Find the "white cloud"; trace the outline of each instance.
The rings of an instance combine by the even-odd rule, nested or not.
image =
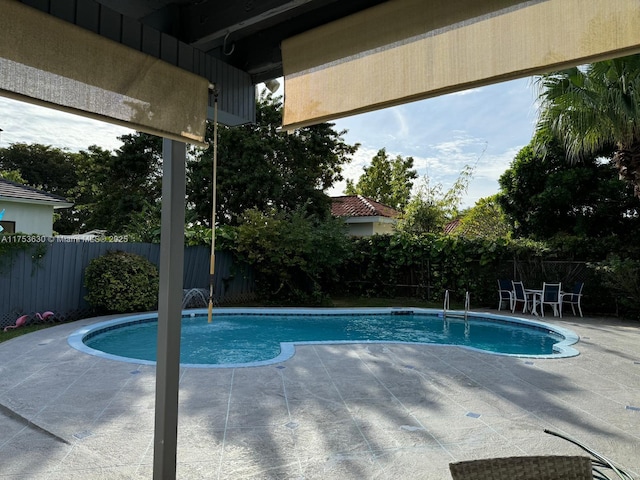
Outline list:
[[[442,167],[442,161],[437,157],[414,157],[414,168],[419,171],[427,171],[435,169],[438,169]]]
[[[403,112],[402,108],[396,108],[392,110],[392,114],[396,121],[397,129],[393,137],[396,139],[405,139],[409,137],[410,133],[410,123]]]
[[[471,89],[455,92],[447,95],[454,96],[463,96],[471,94],[474,94],[482,91],[482,88],[473,88]]]
[[[353,160],[349,163],[343,166],[343,175],[345,180],[338,182],[330,189],[326,193],[331,196],[342,196],[346,187],[346,178],[356,182],[364,172],[363,168],[370,165],[372,158],[377,154],[378,150],[364,147],[360,147],[353,157]]]
[[[78,151],[86,148],[91,145],[97,145],[109,150],[113,150],[120,147],[121,143],[116,137],[133,132],[133,130],[83,117],[10,99],[0,97],[0,126],[3,130],[0,139],[0,146],[6,147],[14,143],[39,143],[73,151]]]
[[[440,155],[447,156],[463,156],[471,145],[472,148],[481,143],[485,143],[478,139],[463,135],[459,135],[449,140],[433,145],[430,147]]]
[[[489,155],[479,161],[476,170],[476,176],[486,178],[497,180],[509,166],[519,151],[524,145],[522,146],[515,146],[506,150],[506,151],[496,154]]]

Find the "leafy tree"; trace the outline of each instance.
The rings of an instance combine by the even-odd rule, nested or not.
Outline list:
[[[640,54],[593,63],[583,68],[576,67],[540,76],[537,81],[540,91],[539,99],[541,103],[538,131],[552,131],[563,143],[568,159],[573,163],[596,156],[613,147],[612,160],[620,176],[634,186],[634,194],[640,198]]]
[[[263,299],[304,301],[317,303],[323,300],[326,293],[322,289],[322,285],[331,284],[337,269],[349,252],[349,239],[345,232],[346,227],[342,219],[330,218],[322,219],[307,212],[306,205],[291,212],[278,211],[262,212],[256,209],[247,209],[240,220],[240,224],[234,227],[228,226],[222,228],[221,245],[233,251],[240,260],[253,266],[256,276],[256,288]]]
[[[442,233],[445,225],[459,216],[462,197],[466,192],[473,173],[473,167],[465,166],[451,188],[445,192],[442,184],[431,185],[428,177],[424,177],[423,183],[408,204],[402,217],[395,228],[399,231],[413,234]]]
[[[428,189],[425,185],[421,185],[416,194],[411,200],[407,206],[402,216],[396,225],[396,230],[400,232],[415,234],[436,233],[441,233],[448,220],[443,209],[440,208],[438,199],[430,196]]]
[[[613,234],[624,235],[637,227],[639,201],[633,197],[632,187],[619,180],[615,169],[607,163],[603,164],[595,159],[585,157],[581,163],[574,166],[569,165],[561,145],[546,133],[539,131],[529,145],[520,150],[509,168],[499,179],[500,189],[498,200],[514,230],[516,236],[548,239],[558,235],[568,235],[602,237]],[[544,143],[546,154],[541,153],[535,147]]]
[[[57,148],[40,144],[15,143],[6,148],[0,148],[0,170],[5,170],[18,172],[24,184],[64,198],[72,198],[71,191],[78,182],[78,175],[74,165],[78,154]],[[72,209],[60,209],[56,214],[56,218],[53,226],[54,230],[60,233],[72,233],[75,227]]]
[[[15,183],[26,184],[26,180],[21,176],[19,170],[0,170],[0,179],[11,181]]]
[[[342,138],[344,131],[338,132],[333,129],[333,124],[326,123],[299,129],[290,135],[278,133],[282,118],[282,102],[266,93],[257,99],[256,123],[238,127],[219,126],[217,185],[217,219],[220,224],[238,224],[245,210],[254,209],[266,213],[273,209],[290,213],[303,205],[308,205],[308,212],[323,217],[330,215],[330,200],[324,192],[336,182],[342,180],[342,165],[350,161],[358,146],[347,145]],[[213,125],[208,125],[209,148],[203,152],[194,151],[188,163],[187,184],[190,220],[210,226],[212,209]]]
[[[129,226],[143,214],[147,216],[147,221],[151,221],[150,215],[159,222],[159,203],[161,199],[161,178],[162,142],[161,138],[143,133],[138,132],[118,137],[124,144],[113,153],[94,146],[80,153],[80,157],[77,163],[78,169],[82,174],[74,193],[77,199],[77,208],[81,213],[82,226],[83,230],[104,229],[111,233],[124,233],[129,230]]]
[[[74,166],[75,154],[65,150],[40,144],[15,143],[6,148],[0,148],[0,170],[17,170],[28,185],[56,195],[65,196],[68,191],[76,185],[77,178]]]
[[[130,241],[134,241],[148,243],[160,243],[161,233],[161,203],[157,202],[153,203],[149,202],[145,202],[141,210],[137,212],[132,212],[129,222],[121,233],[126,234]],[[207,242],[188,243],[188,234],[195,227],[187,228],[185,230],[185,239],[188,245],[202,245]],[[210,244],[211,233],[209,228],[207,238]]]
[[[412,169],[414,161],[413,157],[402,158],[399,154],[395,159],[391,159],[383,147],[373,158],[369,167],[364,167],[364,172],[360,177],[356,185],[351,180],[347,180],[345,194],[350,195],[358,194],[372,199],[401,211],[405,209],[409,201],[413,185],[413,180],[417,178],[417,171]]]
[[[73,212],[75,229],[75,233],[79,233],[87,231],[94,228],[101,228],[92,226],[92,217],[94,208],[97,208],[98,199],[104,190],[108,188],[108,183],[106,180],[109,176],[106,171],[111,161],[111,157],[112,153],[97,146],[91,146],[86,150],[79,151],[76,159],[75,164],[78,181],[76,185],[71,189],[69,198],[74,202]]]
[[[460,226],[452,233],[462,236],[471,238],[475,237],[489,239],[508,238],[511,232],[511,228],[503,211],[498,201],[498,194],[492,196],[483,198],[477,201],[475,205],[464,214],[460,220]]]
[[[615,297],[617,302],[622,308],[624,313],[631,316],[636,319],[640,319],[640,260],[629,258],[622,258],[614,254],[602,261],[588,265],[602,278],[603,286],[609,289]]]
[[[74,203],[74,207],[57,212],[53,230],[65,234],[76,233],[93,229],[104,229],[112,233],[124,233],[135,217],[143,212],[148,216],[150,212],[159,218],[159,203],[161,196],[161,139],[144,133],[137,133],[118,137],[124,144],[114,153],[92,145],[85,151],[74,153],[38,144],[14,144],[5,149],[0,149],[0,169],[19,172],[27,185],[67,198]]]

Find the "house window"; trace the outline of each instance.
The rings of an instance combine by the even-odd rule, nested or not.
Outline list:
[[[3,228],[2,233],[6,234],[10,234],[15,233],[15,221],[0,221],[0,226]]]

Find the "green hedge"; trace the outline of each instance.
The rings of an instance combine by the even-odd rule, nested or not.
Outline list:
[[[432,234],[417,237],[403,234],[394,234],[352,239],[352,256],[341,264],[339,271],[338,289],[331,289],[335,293],[342,291],[355,295],[391,297],[398,296],[414,296],[434,301],[443,301],[444,290],[449,290],[452,299],[457,298],[462,302],[466,291],[472,292],[476,304],[480,301],[484,303],[495,297],[495,283],[498,276],[511,276],[507,262],[512,258],[505,241],[468,240],[456,237],[441,236]]]
[[[252,266],[255,272],[258,294],[263,300],[320,303],[328,296],[363,296],[383,298],[412,297],[440,303],[448,289],[452,304],[463,304],[466,291],[470,293],[472,307],[497,307],[497,278],[520,280],[532,288],[541,287],[543,282],[561,282],[568,288],[578,281],[584,281],[584,309],[591,314],[620,314],[637,317],[640,308],[640,298],[630,298],[629,292],[615,287],[616,283],[611,281],[617,267],[626,268],[622,274],[627,275],[629,264],[619,263],[609,264],[606,270],[599,268],[612,253],[624,259],[640,259],[640,248],[616,237],[592,239],[562,236],[546,242],[504,239],[492,240],[432,234],[416,235],[400,233],[359,238],[345,236],[344,229],[334,222],[319,222],[301,214],[269,216],[251,211],[240,227],[227,227],[220,232],[221,247],[232,251],[237,259]]]
[[[354,295],[376,297],[418,297],[441,303],[446,289],[450,291],[451,302],[463,303],[466,291],[470,292],[472,307],[495,307],[497,303],[497,278],[521,279],[527,286],[540,287],[543,282],[561,282],[568,287],[578,281],[585,282],[584,299],[586,310],[593,314],[623,313],[628,316],[634,316],[632,305],[627,291],[621,310],[620,293],[611,287],[598,268],[615,249],[624,249],[616,238],[595,240],[591,239],[563,238],[548,242],[536,242],[528,240],[486,240],[437,235],[414,236],[395,234],[352,239],[352,254],[339,266],[337,282],[322,286],[335,295]],[[609,278],[613,274],[610,266],[607,271]],[[628,248],[624,251],[628,255],[632,254]]]
[[[88,291],[86,299],[90,304],[100,312],[113,313],[124,313],[154,310],[157,306],[159,283],[158,269],[153,263],[140,255],[119,251],[111,251],[100,257],[93,259],[86,268],[84,283]]]

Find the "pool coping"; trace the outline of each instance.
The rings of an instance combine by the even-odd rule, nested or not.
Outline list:
[[[316,308],[273,308],[253,307],[247,308],[223,307],[214,309],[213,315],[235,314],[258,315],[296,314],[301,315],[330,315],[389,314],[436,314],[445,320],[449,317],[467,320],[471,318],[489,319],[498,322],[522,324],[562,336],[564,339],[554,345],[554,355],[535,355],[500,353],[463,345],[381,340],[349,340],[280,342],[281,353],[272,359],[242,363],[212,364],[195,364],[181,363],[181,367],[190,368],[237,368],[267,366],[283,362],[295,356],[295,345],[368,344],[399,344],[430,345],[436,347],[457,347],[485,354],[520,358],[555,359],[573,357],[579,355],[579,351],[571,346],[579,341],[579,336],[569,329],[537,321],[515,317],[482,312],[468,312],[456,310],[449,310],[445,312],[441,310],[416,307]],[[157,312],[149,312],[141,314],[127,315],[113,319],[87,325],[71,333],[67,339],[69,346],[84,353],[106,359],[141,365],[156,365],[156,361],[152,361],[119,356],[91,348],[84,343],[85,338],[100,331],[116,328],[124,324],[152,321],[157,317]],[[209,313],[207,309],[182,310],[182,318]]]

